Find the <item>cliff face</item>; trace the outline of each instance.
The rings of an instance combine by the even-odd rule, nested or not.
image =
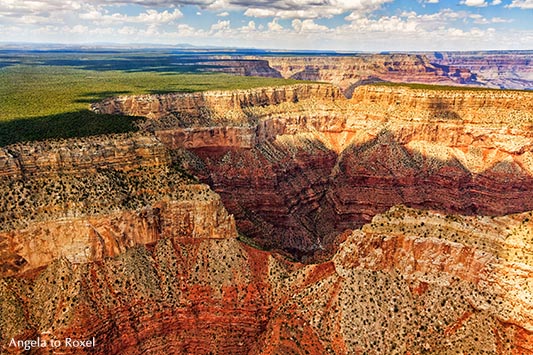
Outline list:
[[[425,90],[394,86],[365,86],[356,88],[350,100],[330,85],[317,84],[244,91],[111,98],[93,106],[97,112],[147,115],[140,134],[7,146],[2,157],[0,225],[0,342],[3,353],[24,353],[24,349],[8,345],[11,339],[96,339],[95,348],[35,348],[32,353],[109,354],[356,354],[360,353],[415,354],[491,353],[500,354],[533,354],[533,263],[533,178],[532,142],[533,102],[531,93],[469,90]],[[291,262],[275,253],[256,250],[239,242],[238,238],[316,265]],[[199,184],[184,169],[209,185]]]
[[[400,54],[384,55],[362,55],[342,57],[274,57],[268,58],[270,66],[280,72],[283,77],[303,80],[320,81],[328,82],[340,87],[349,97],[356,86],[368,81],[379,81],[425,83],[449,85],[459,85],[469,83],[475,83],[475,76],[467,69],[458,69],[451,72],[449,69],[431,64],[427,57],[423,55]]]
[[[450,216],[409,209],[400,206],[374,218],[372,223],[348,235],[332,261],[317,265],[311,265],[290,274],[277,294],[277,302],[266,330],[258,345],[250,354],[360,354],[364,353],[381,354],[453,354],[458,353],[533,354],[531,280],[531,213],[499,218]]]
[[[296,56],[280,54],[273,56],[210,56],[192,57],[173,64],[194,71],[224,72],[231,74],[247,76],[258,76],[328,82],[340,87],[346,96],[350,96],[355,87],[372,82],[423,83],[460,86],[479,86],[491,88],[532,90],[533,86],[531,59],[532,51],[504,51],[464,52],[433,52],[381,54],[356,54],[341,56],[337,55],[331,56],[324,55],[316,56]]]
[[[531,164],[533,108],[530,93],[477,90],[412,89],[399,86],[363,86],[356,89],[349,101],[329,85],[311,85],[230,93],[129,97],[108,100],[94,107],[107,113],[123,111],[128,114],[143,114],[153,118],[145,124],[171,149],[184,167],[210,185],[220,194],[225,206],[235,216],[239,230],[268,248],[281,249],[300,259],[316,254],[331,254],[336,243],[336,236],[346,229],[356,228],[369,221],[373,216],[401,203],[414,207],[467,214],[501,215],[533,209]],[[206,110],[213,115],[199,119],[202,109],[192,112],[193,102],[208,102]],[[141,107],[162,107],[162,109],[148,113]]]
[[[432,63],[446,67],[454,67],[462,70],[468,69],[477,74],[478,81],[490,87],[533,90],[533,84],[532,51],[526,51],[500,52],[495,51],[493,52],[438,52],[428,55]]]
[[[15,166],[1,176],[0,187],[3,192],[1,215],[3,220],[0,235],[0,344],[1,354],[48,353],[139,354],[148,352],[156,354],[246,354],[265,327],[269,306],[270,285],[267,281],[268,264],[278,262],[268,254],[245,247],[238,242],[234,219],[225,210],[220,199],[208,186],[197,183],[179,171],[171,160],[169,151],[152,135],[119,136],[10,146],[6,148],[7,167]],[[95,344],[77,348],[67,347],[66,338],[84,341],[95,339]],[[40,344],[29,347],[9,345],[14,342],[40,339]],[[50,347],[50,340],[60,340],[59,348]]]

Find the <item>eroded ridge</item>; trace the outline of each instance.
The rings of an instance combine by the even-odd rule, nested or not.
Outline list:
[[[10,197],[2,205],[0,304],[0,340],[3,353],[24,354],[24,349],[8,346],[10,340],[79,338],[96,340],[97,347],[86,349],[33,349],[33,353],[156,354],[356,354],[360,353],[421,354],[489,353],[494,354],[533,354],[533,224],[531,186],[531,94],[518,92],[415,90],[401,87],[361,86],[349,101],[330,85],[316,85],[199,95],[201,102],[211,102],[204,116],[198,116],[204,109],[180,105],[195,99],[195,95],[142,96],[143,113],[154,107],[173,107],[145,120],[143,133],[47,142],[37,146],[21,145],[6,147],[1,187]],[[303,264],[238,242],[238,231],[243,238],[316,264]],[[135,96],[104,101],[116,113],[125,101],[138,108]],[[219,195],[181,170],[187,170],[212,186]],[[247,129],[246,140],[232,135],[234,129]]]
[[[234,229],[216,236],[202,232],[194,238],[181,234],[160,239],[155,243],[132,246],[118,255],[91,262],[72,262],[66,257],[58,258],[40,271],[0,280],[0,297],[3,305],[0,320],[3,344],[11,337],[22,339],[39,336],[44,339],[68,337],[97,340],[98,346],[89,351],[96,354],[139,354],[145,352],[157,354],[277,354],[281,353],[346,355],[358,353],[423,354],[487,353],[496,354],[533,354],[532,284],[533,273],[533,216],[531,212],[501,217],[448,215],[398,206],[376,217],[360,230],[345,233],[339,249],[331,261],[313,265],[295,263],[266,252],[256,250],[237,242]],[[15,349],[3,347],[7,353],[22,353]],[[87,350],[77,349],[70,353],[81,354]],[[35,353],[48,353],[44,348]]]
[[[346,99],[333,87],[323,83],[242,91],[112,98],[93,106],[97,111],[149,116],[145,125],[169,148],[186,169],[211,186],[220,194],[229,212],[235,215],[239,230],[265,247],[282,250],[301,260],[333,253],[336,236],[345,229],[357,228],[378,214],[397,204],[463,214],[503,215],[533,209],[532,183],[533,101],[531,92],[437,88],[416,89],[394,85],[372,85],[355,88],[352,99]]]
[[[345,234],[345,239],[332,261],[302,268],[287,275],[276,292],[277,302],[266,331],[259,344],[251,354],[305,353],[310,354],[356,354],[361,353],[382,354],[454,354],[461,353],[484,354],[533,354],[533,341],[531,309],[533,302],[531,287],[532,275],[533,229],[531,212],[503,217],[446,215],[398,206],[383,214],[378,215],[360,230]]]

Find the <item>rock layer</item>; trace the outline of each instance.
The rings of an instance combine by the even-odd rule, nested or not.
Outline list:
[[[455,354],[459,353],[480,354],[533,354],[533,340],[531,311],[531,237],[533,233],[530,213],[500,218],[449,216],[397,206],[385,214],[376,216],[370,224],[348,235],[331,262],[306,267],[290,274],[285,280],[284,287],[277,295],[277,303],[261,341],[251,354]]]
[[[315,253],[326,255],[334,250],[336,236],[344,230],[356,228],[369,221],[373,216],[401,203],[414,207],[469,214],[503,215],[533,209],[532,148],[533,107],[530,93],[522,92],[433,88],[417,89],[402,86],[376,85],[358,87],[349,101],[328,85],[300,86],[211,94],[127,97],[106,100],[94,108],[107,113],[115,112],[152,117],[146,125],[171,149],[184,166],[221,194],[224,204],[236,218],[239,230],[265,247],[281,249],[302,260]],[[191,110],[194,102],[207,103],[206,109],[213,116],[201,116],[202,109]]]
[[[106,354],[385,354],[533,354],[533,227],[532,182],[532,143],[533,101],[530,93],[468,90],[416,89],[392,86],[358,87],[349,101],[327,84],[234,92],[112,98],[94,106],[96,110],[148,115],[143,134],[47,143],[36,148],[26,145],[6,147],[0,187],[8,198],[2,200],[0,243],[0,342],[3,353],[24,354],[24,349],[8,345],[11,339],[96,339],[95,348],[32,349],[33,354]],[[236,238],[272,248],[306,261],[329,260],[309,266],[243,245]],[[211,185],[218,195],[182,171],[182,167]]]
[[[272,57],[268,58],[270,66],[280,72],[283,77],[302,80],[321,81],[328,82],[340,87],[347,96],[351,96],[354,88],[362,83],[376,81],[419,83],[427,83],[449,85],[476,84],[476,77],[470,70],[466,69],[451,72],[440,66],[433,65],[425,55],[401,54],[370,54],[368,55],[340,56],[328,57],[319,56],[315,57]]]
[[[445,67],[454,67],[462,70],[467,69],[477,74],[477,81],[489,87],[519,89],[533,90],[533,80],[532,57],[533,53],[530,51],[493,51],[489,52],[436,52],[428,56],[433,63]]]
[[[158,354],[335,354],[342,355],[362,353],[415,354],[454,354],[460,352],[478,354],[533,354],[533,328],[531,287],[533,254],[533,216],[532,212],[505,217],[468,217],[416,210],[399,206],[375,218],[361,229],[344,235],[345,240],[332,260],[324,263],[306,266],[284,260],[243,245],[236,241],[234,231],[214,238],[203,233],[194,238],[178,235],[146,245],[133,246],[116,256],[89,263],[74,263],[65,258],[57,259],[43,270],[15,278],[3,278],[0,284],[2,344],[12,337],[18,340],[39,337],[46,340],[68,337],[87,339],[95,337],[97,346],[93,349],[66,349],[68,354],[139,354],[147,352]],[[23,353],[18,348],[3,346],[4,353]],[[48,354],[50,349],[36,349],[35,354]]]

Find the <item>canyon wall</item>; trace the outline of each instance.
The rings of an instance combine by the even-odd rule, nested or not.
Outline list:
[[[266,330],[252,354],[473,354],[532,354],[533,350],[531,281],[532,283],[532,212],[504,217],[467,217],[456,215],[445,215],[398,206],[382,215],[378,215],[360,230],[345,234],[345,239],[332,261],[299,269],[289,274],[276,294],[276,303]]]
[[[311,84],[273,89],[258,89],[228,93],[158,95],[109,99],[92,107],[106,113],[119,112],[150,117],[145,125],[171,149],[178,162],[220,194],[225,206],[235,217],[240,231],[269,249],[280,249],[301,260],[318,255],[331,255],[336,245],[336,236],[346,229],[358,228],[373,216],[401,203],[414,207],[466,214],[504,215],[533,209],[532,198],[532,143],[533,106],[530,92],[430,88],[418,89],[395,85],[369,85],[356,88],[351,99],[346,99],[333,87],[323,84]],[[208,102],[205,110],[213,114],[199,117],[204,108],[193,112],[194,102]]]
[[[234,219],[225,209],[219,197],[206,185],[199,183],[178,169],[172,161],[170,152],[151,134],[134,134],[20,144],[4,148],[5,163],[0,185],[3,196],[0,212],[2,219],[0,237],[0,354],[48,354],[52,353],[75,354],[169,354],[247,354],[267,322],[270,284],[265,282],[268,262],[276,262],[268,254],[247,247],[238,242]],[[65,338],[84,341],[96,339],[89,347],[68,347]],[[42,346],[17,346],[17,341],[38,340]],[[49,340],[60,340],[62,345],[52,348]]]
[[[453,67],[463,70],[467,69],[475,73],[479,82],[489,87],[518,89],[533,90],[533,71],[532,60],[533,52],[529,51],[491,51],[489,52],[435,52],[427,55],[433,64],[448,67]]]
[[[268,60],[270,66],[280,72],[283,77],[302,80],[321,81],[328,82],[340,87],[347,96],[351,96],[354,87],[365,83],[379,81],[413,83],[426,83],[448,85],[476,84],[476,75],[466,68],[449,71],[449,67],[433,65],[425,55],[405,54],[367,54],[347,56],[285,57],[279,56],[264,58]]]
[[[211,56],[212,61],[206,70],[230,73],[240,75],[251,75],[289,78],[303,80],[328,82],[340,87],[346,96],[351,96],[353,89],[360,85],[372,82],[423,83],[459,86],[474,86],[491,88],[532,90],[533,80],[531,65],[531,51],[488,51],[472,52],[464,51],[462,52],[437,52],[328,55],[296,55],[288,53],[278,53],[272,56]],[[194,63],[201,64],[209,59],[205,58]]]
[[[9,345],[11,339],[96,339],[94,348],[34,348],[30,353],[101,354],[386,354],[533,354],[533,222],[532,93],[483,90],[416,89],[403,86],[377,85],[356,87],[348,100],[334,87],[325,83],[229,92],[114,97],[92,105],[95,112],[145,115],[141,133],[14,145],[2,149],[0,189],[5,197],[0,204],[0,344],[2,353],[22,354],[25,349]],[[244,244],[240,240],[272,251],[261,251]]]
[[[285,260],[275,255],[253,249],[238,242],[234,232],[216,236],[201,234],[194,237],[176,235],[145,245],[132,246],[115,256],[92,262],[72,261],[66,256],[54,260],[42,270],[0,280],[0,297],[3,306],[0,315],[2,351],[7,354],[23,354],[23,349],[7,346],[9,339],[63,339],[67,337],[96,340],[95,348],[70,349],[61,347],[50,353],[85,354],[211,354],[360,354],[454,354],[458,352],[474,354],[533,354],[532,285],[533,275],[532,212],[502,217],[446,215],[397,206],[356,231],[344,233],[343,242],[331,261],[313,265],[303,265]],[[49,354],[50,348],[33,349],[34,354]],[[202,217],[209,221],[210,215],[202,212]]]

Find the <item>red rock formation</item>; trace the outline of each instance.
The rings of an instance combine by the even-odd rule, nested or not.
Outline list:
[[[33,223],[27,228],[14,231],[0,232],[0,255],[2,255],[0,266],[0,276],[9,276],[22,273],[48,265],[54,260],[63,257],[73,263],[85,263],[99,261],[107,257],[119,255],[136,245],[154,244],[161,239],[176,237],[187,238],[217,238],[227,235],[236,235],[233,217],[227,215],[221,204],[220,200],[206,185],[187,185],[183,190],[183,197],[178,201],[162,201],[137,211],[123,211],[109,215],[64,218],[60,220]]]
[[[309,266],[292,273],[284,282],[285,290],[278,293],[267,330],[251,354],[279,354],[283,353],[306,354],[414,354],[433,353],[438,354],[457,353],[532,354],[533,326],[530,309],[533,301],[530,288],[532,247],[530,238],[532,234],[531,213],[500,218],[448,216],[398,207],[383,215],[376,216],[371,224],[349,235],[331,262]],[[518,260],[511,258],[519,240],[525,253]]]
[[[74,173],[81,170],[86,171],[95,171],[99,169],[111,168],[117,170],[131,170],[143,167],[154,167],[167,165],[170,161],[168,153],[163,145],[154,137],[138,134],[130,134],[128,135],[113,135],[94,138],[83,138],[60,141],[48,141],[31,144],[24,143],[12,145],[6,148],[0,148],[0,176],[12,176],[33,175],[42,176],[50,174],[67,173]]]
[[[445,68],[450,71],[467,69],[472,72],[476,73],[477,81],[489,87],[513,89],[524,89],[529,90],[533,89],[533,80],[532,55],[532,51],[492,51],[488,52],[438,52],[427,55],[432,62]]]
[[[280,72],[283,77],[302,80],[323,81],[339,86],[349,97],[356,86],[367,81],[379,81],[457,85],[474,82],[476,78],[466,69],[456,75],[430,63],[427,57],[423,55],[399,54],[374,54],[364,55],[325,57],[272,57],[266,58],[269,62],[270,66]]]
[[[385,214],[376,216],[370,225],[344,236],[345,240],[332,260],[321,264],[305,266],[289,262],[236,242],[234,229],[215,236],[202,231],[194,238],[179,234],[144,245],[133,246],[112,257],[88,263],[72,262],[65,257],[55,260],[43,270],[0,280],[0,298],[5,312],[0,312],[3,352],[17,354],[23,351],[5,345],[9,339],[89,339],[96,338],[96,347],[88,349],[69,349],[62,346],[51,353],[138,354],[149,352],[155,354],[279,354],[284,353],[311,354],[400,353],[447,353],[455,351],[478,353],[482,350],[497,354],[532,354],[533,324],[530,309],[533,303],[530,284],[532,279],[533,247],[531,243],[533,213],[498,218],[449,216],[397,206]],[[36,349],[35,354],[49,353],[50,348]],[[175,218],[162,218],[161,222],[174,224]]]
[[[90,157],[116,143],[116,136],[114,141],[106,141],[97,149],[93,149],[101,139],[84,140],[87,146],[76,146],[77,140],[65,141],[62,164],[51,164],[46,174],[6,175],[0,182],[0,189],[16,186],[9,198],[16,204],[12,217],[2,210],[7,219],[0,234],[0,349],[1,354],[48,353],[77,354],[169,354],[246,354],[265,327],[269,310],[270,285],[267,281],[269,264],[278,262],[268,254],[241,245],[238,241],[233,217],[228,215],[217,196],[205,185],[195,184],[175,170],[167,158],[167,166],[160,166],[159,155],[145,155],[142,149],[133,150],[131,163],[142,162],[140,167],[123,171],[115,163],[115,155],[102,156],[98,163],[98,172],[91,165],[78,164],[79,151]],[[107,196],[100,196],[102,186],[97,182],[104,177],[112,177],[106,194],[111,195],[107,208],[79,210],[70,204],[79,193],[85,193],[84,203],[90,206]],[[38,207],[41,200],[30,196],[39,193],[39,186],[48,187],[48,179],[62,184],[59,193],[49,207],[60,211],[49,213]],[[37,340],[43,345],[26,350],[16,342]],[[44,157],[51,156],[56,143],[52,142],[47,148],[44,144],[39,147]],[[67,338],[85,342],[89,347],[72,348]],[[23,204],[37,212],[18,219],[24,210]],[[117,199],[124,184],[128,189],[127,198]],[[64,215],[60,209],[70,205],[69,215]],[[50,340],[59,341],[59,347],[51,347]],[[124,136],[126,146],[136,145]],[[28,151],[22,145],[18,151]],[[165,158],[170,155],[163,149]],[[120,179],[112,179],[117,173]]]
[[[328,85],[315,85],[221,94],[150,96],[110,99],[94,108],[116,111],[126,109],[152,116],[145,124],[171,148],[168,152],[153,135],[118,136],[98,146],[99,139],[75,140],[40,146],[39,153],[28,152],[31,146],[7,147],[3,154],[6,172],[0,181],[0,189],[6,196],[1,205],[0,257],[3,276],[0,281],[0,344],[3,353],[24,353],[23,349],[9,345],[11,340],[58,339],[63,342],[59,349],[41,348],[31,350],[36,354],[342,354],[441,354],[456,353],[533,354],[533,212],[501,216],[516,211],[533,210],[531,123],[533,119],[531,94],[518,92],[415,90],[404,87],[359,87],[349,101]],[[239,243],[234,221],[220,202],[235,216],[242,237],[303,258],[311,254],[317,260],[335,251],[330,261],[307,266]],[[221,198],[179,171],[177,163],[199,176],[221,193]],[[95,348],[66,348],[64,339],[95,340]],[[58,146],[62,148],[60,163],[49,164],[38,157],[53,157]],[[213,116],[204,115],[195,102],[206,103]],[[399,206],[379,215],[398,201],[424,210]],[[32,167],[33,174],[16,173],[18,166]],[[115,154],[103,154],[111,146],[126,147]],[[475,215],[442,214],[428,208]],[[371,221],[360,229],[339,234],[346,227],[354,228]],[[476,216],[481,212],[499,217]]]
[[[94,106],[108,113],[123,109],[126,114],[153,116],[148,124],[169,148],[189,148],[189,152],[179,152],[184,166],[221,194],[224,204],[236,218],[239,230],[265,247],[285,250],[295,257],[304,259],[315,253],[326,255],[334,250],[336,236],[344,230],[356,228],[392,206],[401,203],[416,207],[470,214],[475,213],[498,215],[533,209],[533,187],[531,159],[532,139],[531,127],[533,107],[529,93],[476,90],[411,89],[399,86],[363,86],[355,90],[352,99],[346,100],[328,85],[311,85],[306,89],[301,85],[287,88],[250,90],[233,94],[224,93],[139,97],[143,107],[163,107],[160,111],[147,112],[132,98],[111,99]],[[182,120],[180,116],[191,112],[191,102],[208,102],[207,111],[213,111],[215,98],[221,98],[220,109],[211,121]],[[171,110],[181,110],[178,118]]]

